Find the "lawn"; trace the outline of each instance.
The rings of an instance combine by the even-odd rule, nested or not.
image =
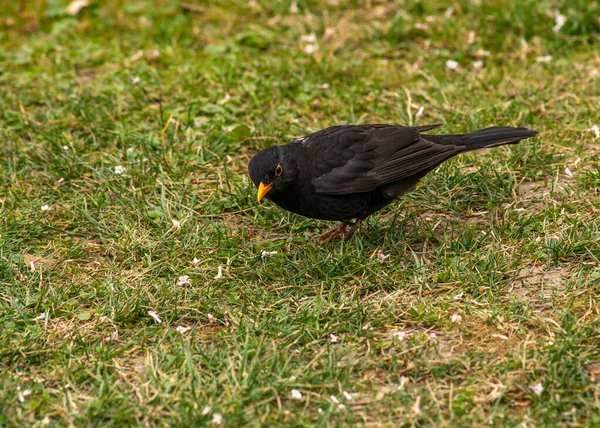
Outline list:
[[[0,426],[34,425],[45,426],[245,426],[600,426],[600,54],[600,4],[594,0],[454,1],[403,1],[221,0],[204,2],[92,0],[79,10],[66,0],[5,2],[0,21]],[[462,133],[494,125],[525,126],[538,130],[540,135],[521,144],[461,155],[429,174],[415,191],[370,218],[350,242],[318,243],[314,238],[333,224],[295,216],[266,201],[259,205],[246,168],[253,153],[332,125],[349,123],[444,124],[437,132]]]

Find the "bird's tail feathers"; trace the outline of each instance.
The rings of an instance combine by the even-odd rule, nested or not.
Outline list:
[[[508,144],[515,144],[524,139],[537,135],[536,131],[521,127],[522,128],[506,127],[491,127],[473,132],[468,134],[448,135],[441,135],[435,136],[427,134],[426,138],[440,144],[456,145],[465,146],[464,152],[469,151],[476,150],[481,148],[498,146]]]

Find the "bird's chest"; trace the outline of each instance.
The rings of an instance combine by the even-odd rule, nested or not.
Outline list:
[[[272,196],[270,199],[282,208],[300,215],[317,219],[342,221],[357,218],[365,218],[373,212],[374,205],[379,205],[377,202],[378,196],[377,192],[370,192],[358,194],[340,195],[329,195],[316,193],[312,186],[292,186],[285,191]]]

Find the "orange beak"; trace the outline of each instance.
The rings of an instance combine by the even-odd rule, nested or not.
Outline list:
[[[259,185],[257,195],[257,199],[260,204],[261,201],[271,189],[273,184],[269,184],[265,185],[262,181]]]

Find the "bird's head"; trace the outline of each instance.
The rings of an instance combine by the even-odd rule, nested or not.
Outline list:
[[[297,175],[297,170],[294,163],[285,157],[283,152],[283,148],[279,146],[274,146],[263,150],[255,155],[250,161],[248,167],[249,173],[252,180],[258,189],[257,196],[258,203],[265,197],[269,198],[285,189],[287,185],[295,180]]]

